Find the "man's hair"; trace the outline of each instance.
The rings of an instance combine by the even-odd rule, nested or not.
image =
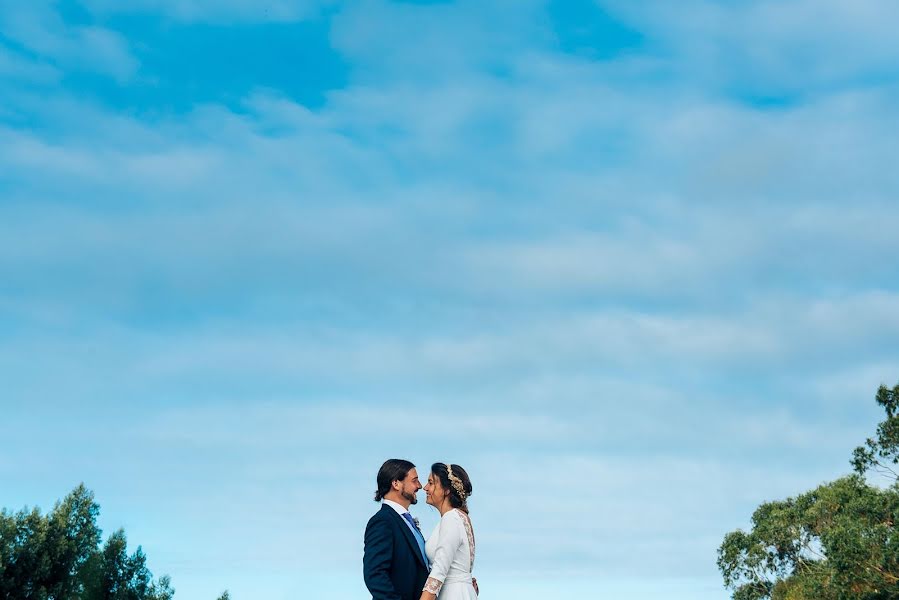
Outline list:
[[[415,465],[409,461],[401,459],[388,459],[381,467],[377,475],[377,490],[374,497],[374,501],[381,501],[384,497],[392,488],[393,481],[400,481],[404,480]]]

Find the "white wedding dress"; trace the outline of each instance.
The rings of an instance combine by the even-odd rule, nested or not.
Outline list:
[[[477,595],[472,583],[472,568],[475,556],[475,542],[472,525],[469,516],[459,509],[452,509],[444,514],[434,531],[426,543],[426,553],[431,564],[431,571],[424,590],[436,594],[439,600],[477,600]]]

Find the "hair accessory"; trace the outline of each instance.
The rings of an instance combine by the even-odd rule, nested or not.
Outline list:
[[[448,477],[453,488],[457,493],[464,503],[466,495],[462,481],[457,476],[453,474],[452,470],[452,466],[446,462]]]

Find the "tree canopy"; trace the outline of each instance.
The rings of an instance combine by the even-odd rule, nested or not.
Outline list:
[[[881,385],[875,398],[886,414],[885,420],[878,425],[876,435],[854,451],[852,462],[855,472],[792,498],[764,503],[753,513],[751,531],[737,530],[726,535],[718,553],[718,564],[726,586],[733,589],[733,600],[899,600],[899,478],[894,467],[899,461],[899,385],[891,389]],[[887,487],[870,485],[864,477],[873,471],[887,477]]]
[[[126,535],[121,529],[113,533],[101,545],[101,531],[95,522],[100,511],[93,494],[82,484],[54,506],[53,510],[44,515],[36,508],[12,513],[4,509],[0,514],[0,597],[4,600],[172,600],[174,593],[168,577],[153,578],[146,564],[146,557],[140,547],[128,554]]]

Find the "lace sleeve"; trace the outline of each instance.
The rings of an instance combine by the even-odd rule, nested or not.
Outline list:
[[[430,575],[423,590],[435,594],[439,592],[450,569],[454,558],[463,543],[464,528],[452,511],[442,518],[436,532],[437,538],[437,545]]]
[[[442,587],[443,583],[432,577],[429,577],[423,590],[423,591],[438,595]]]

